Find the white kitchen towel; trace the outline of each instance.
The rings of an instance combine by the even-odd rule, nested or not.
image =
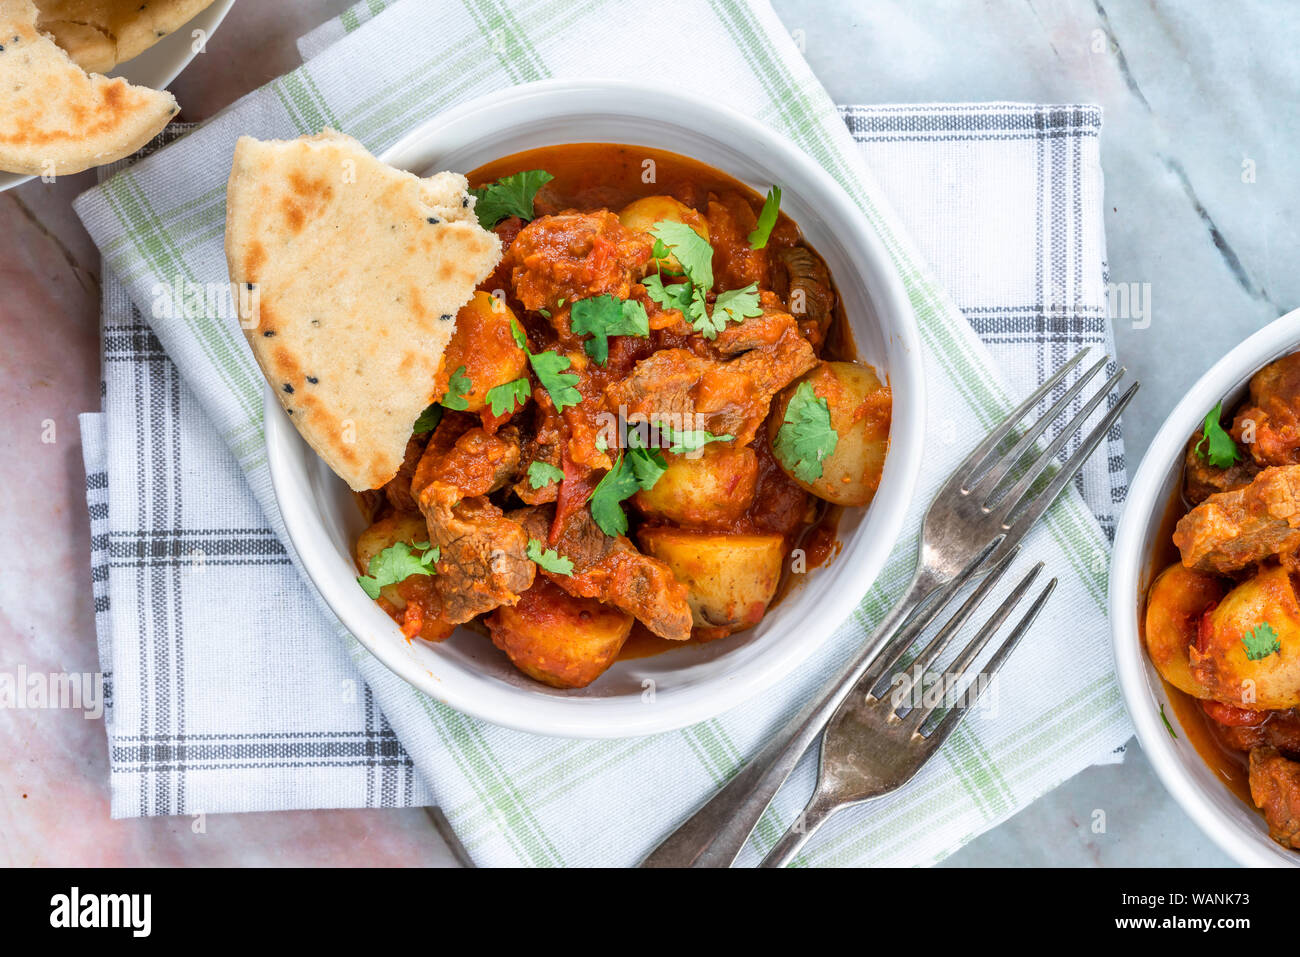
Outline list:
[[[846,125],[765,3],[685,0],[652,20],[631,0],[612,0],[557,14],[554,4],[400,0],[363,24],[357,11],[303,67],[245,98],[191,134],[82,196],[76,209],[192,395],[178,385],[171,408],[142,413],[148,389],[135,371],[135,429],[116,427],[111,378],[104,424],[111,514],[118,471],[139,484],[136,519],[107,533],[126,535],[190,518],[157,511],[180,501],[190,517],[245,494],[232,470],[191,464],[201,440],[230,449],[269,527],[285,547],[262,446],[261,379],[237,325],[186,285],[223,282],[224,183],[238,134],[284,137],[333,125],[379,152],[420,118],[492,89],[545,77],[612,76],[703,90],[788,134],[841,181],[885,244],[906,284],[921,328],[931,400],[926,462],[899,546],[859,609],[779,690],[693,728],[648,738],[593,742],[536,737],[474,721],[414,692],[345,636],[306,584],[283,577],[290,565],[270,565],[226,581],[227,566],[181,582],[169,606],[154,588],[159,576],[184,574],[164,548],[142,548],[131,623],[120,616],[110,567],[111,659],[139,658],[129,684],[115,673],[112,734],[149,739],[151,757],[189,747],[176,722],[196,708],[215,722],[221,709],[274,715],[259,695],[280,695],[306,728],[358,725],[329,716],[338,706],[312,682],[348,680],[330,642],[340,641],[437,801],[479,864],[631,864],[714,790],[857,644],[904,584],[914,560],[919,517],[934,488],[979,434],[1080,345],[1107,345],[1097,109],[1010,104],[850,108]],[[832,820],[798,858],[803,864],[922,863],[936,860],[1091,763],[1106,759],[1131,733],[1111,670],[1104,605],[1108,544],[1103,529],[1124,489],[1118,430],[1077,489],[1070,489],[1027,542],[1023,563],[1042,558],[1062,585],[998,682],[997,706],[973,715],[908,789]],[[205,812],[327,804],[308,795],[320,767],[302,769],[303,786],[287,802],[218,766],[142,763],[113,773],[116,813],[192,813],[191,794],[203,794]],[[221,705],[157,693],[159,671],[170,669],[174,688],[200,687],[190,668],[215,666],[263,675],[262,684],[234,678]],[[761,824],[743,860],[753,860],[771,845],[807,795],[812,767],[806,760]],[[208,653],[231,627],[200,631],[192,609],[241,605],[247,640],[224,656]],[[944,290],[939,277],[955,290],[996,352],[991,354]],[[147,649],[137,631],[150,616],[170,623]],[[424,799],[415,781],[386,792],[395,804]],[[653,50],[676,49],[671,76]],[[313,673],[322,660],[340,665],[328,679]],[[891,187],[882,189],[867,170],[869,161]],[[229,523],[255,524],[238,506]]]

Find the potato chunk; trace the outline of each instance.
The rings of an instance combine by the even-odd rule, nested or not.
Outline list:
[[[396,512],[372,524],[359,535],[355,550],[356,559],[361,573],[368,573],[371,559],[383,550],[399,542],[405,542],[412,545],[429,541],[429,531],[423,515],[417,512]],[[405,608],[406,600],[398,591],[400,582],[382,587],[380,597],[386,600],[399,611]]]
[[[1219,577],[1187,568],[1176,562],[1160,574],[1149,590],[1145,619],[1145,640],[1152,663],[1168,683],[1197,698],[1211,698],[1211,693],[1190,673],[1189,648],[1196,641],[1200,620],[1206,610],[1220,601],[1226,590]]]
[[[509,306],[488,292],[478,290],[456,316],[456,329],[448,345],[435,385],[434,400],[440,399],[448,390],[451,377],[463,368],[460,375],[469,380],[469,388],[463,394],[468,412],[480,412],[487,406],[487,393],[493,388],[526,375],[526,354],[514,341],[511,324],[515,317]]]
[[[665,220],[689,225],[705,241],[709,241],[709,228],[705,217],[697,211],[666,195],[656,195],[635,200],[617,214],[622,224],[629,229],[649,234],[655,224]],[[681,267],[675,255],[670,255],[662,262],[669,271],[680,272]]]
[[[826,400],[832,426],[837,434],[835,449],[822,461],[822,476],[810,481],[801,480],[776,454],[777,460],[796,483],[812,494],[837,505],[861,507],[870,504],[879,484],[888,448],[892,403],[891,391],[869,367],[852,362],[822,361],[798,380],[790,384],[776,401],[769,431],[775,455],[776,443],[791,397],[802,382],[810,382],[815,396]]]
[[[1201,627],[1197,643],[1189,651],[1191,676],[1206,687],[1214,699],[1224,703],[1259,710],[1286,710],[1300,705],[1300,605],[1289,573],[1281,566],[1267,567],[1230,591],[1210,613]],[[1261,635],[1276,634],[1277,648],[1266,652]],[[1270,632],[1259,631],[1266,625]]]
[[[570,595],[547,579],[539,576],[515,606],[502,605],[485,619],[494,644],[505,652],[515,666],[532,678],[558,688],[579,688],[590,684],[615,661],[632,628],[633,616],[592,598],[581,598]]]
[[[744,535],[695,531],[665,527],[646,527],[639,532],[639,542],[646,553],[666,563],[676,578],[688,587],[687,599],[696,626],[730,633],[752,626],[760,621],[773,597],[780,579],[784,554],[784,538],[779,535]]]
[[[652,488],[638,492],[632,501],[646,514],[661,517],[680,525],[703,526],[726,524],[739,519],[753,502],[758,474],[757,456],[751,447],[736,448],[729,443],[712,443],[694,456],[666,453],[667,469]]]

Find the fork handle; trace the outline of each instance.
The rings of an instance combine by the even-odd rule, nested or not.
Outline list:
[[[815,792],[802,813],[790,825],[783,836],[770,850],[760,863],[759,868],[779,868],[785,866],[816,831],[840,806],[824,799],[819,792]]]
[[[940,584],[934,575],[920,567],[906,591],[854,657],[813,694],[808,703],[773,735],[749,763],[641,862],[642,867],[730,867],[774,796],[868,667],[918,605]]]

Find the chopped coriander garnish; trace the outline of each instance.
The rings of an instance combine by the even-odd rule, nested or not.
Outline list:
[[[707,291],[713,284],[712,262],[713,252],[712,246],[688,225],[670,220],[664,220],[653,225],[649,233],[676,257],[684,273],[696,287]]]
[[[509,175],[479,188],[470,189],[470,193],[476,198],[475,212],[481,226],[486,229],[491,229],[502,220],[515,215],[527,221],[534,218],[534,200],[539,189],[554,178],[544,170],[529,170]]]
[[[1170,736],[1176,739],[1178,737],[1173,728],[1173,727],[1165,713],[1163,702],[1160,707],[1160,716],[1163,723]]]
[[[440,421],[443,414],[443,409],[441,405],[435,403],[428,406],[420,415],[415,422],[413,428],[413,433],[418,435],[433,431]]]
[[[401,582],[414,574],[433,575],[436,571],[431,567],[440,557],[440,550],[426,542],[413,545],[405,542],[397,542],[371,557],[367,574],[356,579],[370,599],[377,599],[383,587]]]
[[[627,518],[620,504],[639,490],[652,488],[667,468],[666,461],[660,452],[642,448],[629,448],[610,471],[603,477],[593,492],[590,501],[592,518],[605,534],[614,537],[624,535],[628,530]]]
[[[512,336],[518,348],[527,350],[527,342],[525,334],[512,315],[510,322]]]
[[[719,332],[724,328],[727,321],[739,323],[745,319],[762,315],[762,309],[760,305],[757,283],[752,283],[740,289],[724,291],[717,296],[713,308],[712,321]]]
[[[542,386],[547,390],[557,411],[580,404],[582,400],[581,394],[575,386],[580,379],[576,373],[565,372],[571,365],[570,358],[549,350],[536,354],[529,353],[529,361]]]
[[[571,329],[578,334],[589,334],[593,337],[584,343],[584,348],[597,364],[602,366],[608,361],[608,337],[615,335],[629,335],[645,337],[649,335],[649,322],[646,310],[643,304],[634,300],[620,300],[608,294],[575,301],[571,308]]]
[[[1220,420],[1222,413],[1222,401],[1206,415],[1203,425],[1203,436],[1194,449],[1212,466],[1221,469],[1227,469],[1242,458],[1241,454],[1232,438],[1222,427]]]
[[[543,487],[553,482],[561,482],[564,478],[563,469],[545,462],[535,460],[530,463],[527,472],[530,487],[535,490]]]
[[[773,449],[781,463],[801,481],[811,483],[822,476],[824,460],[834,452],[838,442],[838,435],[832,426],[827,400],[816,395],[810,382],[804,381],[797,387],[786,408],[783,422],[773,443]]]
[[[545,549],[537,539],[530,538],[526,550],[526,556],[544,570],[556,574],[571,576],[573,572],[573,563],[571,559],[560,555],[556,549]]]
[[[774,185],[769,189],[763,206],[757,218],[756,228],[747,236],[751,249],[757,250],[765,248],[770,237],[771,232],[777,221],[781,197],[780,187]]]
[[[683,454],[696,451],[713,442],[728,442],[734,440],[734,436],[728,434],[716,435],[706,430],[679,430],[668,426],[664,431],[670,443],[667,451],[677,454]]]
[[[445,408],[462,412],[468,408],[468,401],[465,397],[472,389],[472,382],[466,374],[466,367],[462,365],[450,376],[447,393],[443,396],[441,403]]]
[[[714,339],[729,321],[739,322],[748,317],[760,314],[756,284],[737,290],[726,291],[718,296],[712,315],[707,307],[707,292],[713,286],[712,247],[688,225],[665,219],[655,224],[650,231],[656,240],[654,254],[660,261],[668,251],[677,258],[687,279],[686,283],[664,286],[661,276],[647,277],[644,283],[651,299],[664,308],[682,311],[690,325],[707,339]]]
[[[686,315],[691,303],[693,284],[689,281],[665,285],[660,275],[652,274],[645,277],[643,283],[651,300],[655,302],[665,310],[677,310]]]
[[[528,400],[530,393],[530,382],[526,376],[494,387],[486,393],[486,400],[490,407],[493,416],[500,416],[524,405]]]
[[[1280,654],[1281,646],[1278,634],[1266,620],[1254,628],[1246,632],[1241,641],[1245,649],[1246,657],[1252,661],[1257,661],[1275,654]]]

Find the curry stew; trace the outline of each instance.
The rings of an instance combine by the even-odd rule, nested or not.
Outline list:
[[[1199,751],[1233,790],[1262,810],[1273,839],[1287,848],[1300,849],[1300,603],[1296,588],[1300,565],[1300,352],[1272,362],[1251,379],[1248,396],[1227,416],[1217,406],[1189,441],[1185,455],[1181,501],[1169,519],[1173,561],[1154,579],[1147,592],[1143,637],[1149,658],[1170,687],[1176,712]]]
[[[556,146],[507,157],[470,174],[479,221],[499,234],[505,249],[501,263],[464,308],[397,478],[361,499],[371,523],[355,544],[361,583],[412,640],[442,641],[461,623],[485,634],[523,673],[556,688],[577,688],[591,683],[621,655],[730,635],[758,624],[787,579],[831,555],[837,509],[868,506],[878,486],[888,446],[892,393],[873,369],[856,362],[827,266],[779,208],[779,189],[762,197],[715,169],[667,152],[603,144]]]

